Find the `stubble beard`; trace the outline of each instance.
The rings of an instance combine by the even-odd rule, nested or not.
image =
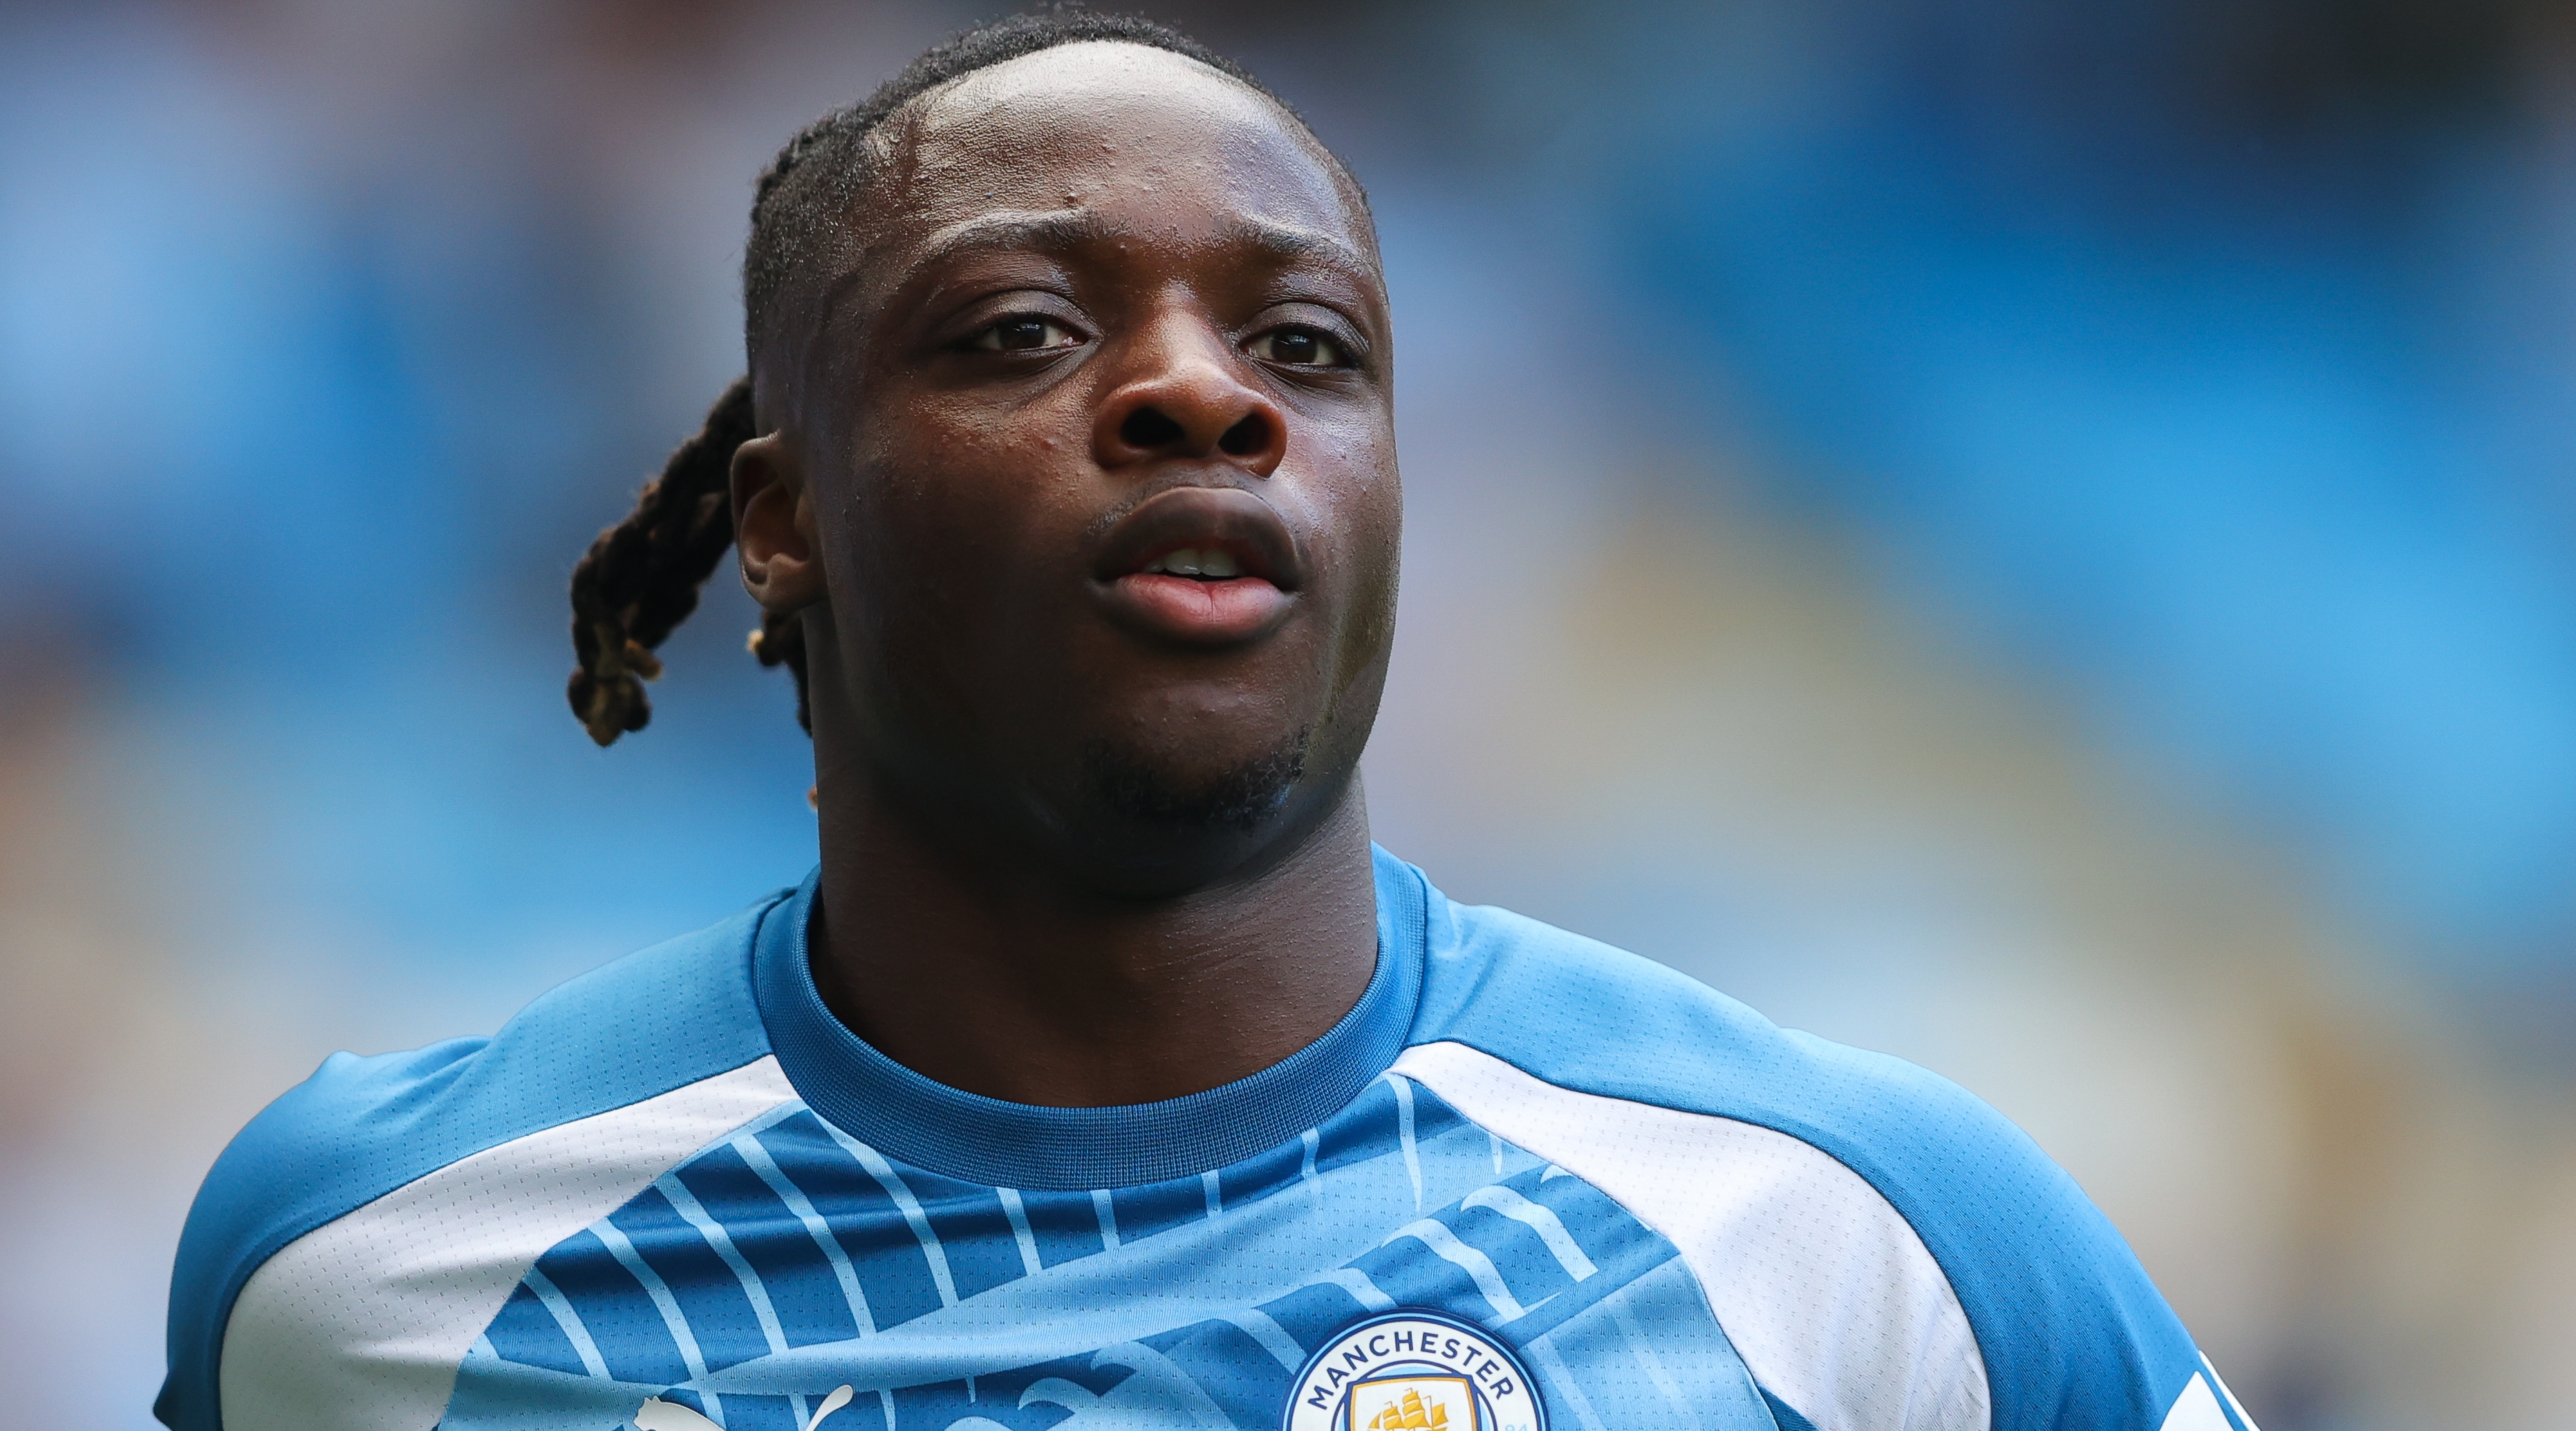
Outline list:
[[[1084,751],[1084,783],[1094,802],[1121,821],[1179,835],[1193,832],[1251,834],[1278,812],[1304,774],[1312,727],[1302,727],[1278,748],[1208,776],[1187,780],[1142,751],[1098,741]]]

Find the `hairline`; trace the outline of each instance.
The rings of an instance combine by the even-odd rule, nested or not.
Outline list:
[[[969,81],[1021,62],[1068,50],[1094,46],[1126,48],[1185,63],[1252,96],[1283,120],[1312,147],[1365,220],[1372,218],[1364,189],[1337,153],[1326,145],[1301,113],[1253,79],[1226,70],[1180,51],[1124,37],[1090,37],[1070,39],[964,71],[923,89],[886,112],[859,136],[861,143],[881,159],[889,142],[882,137],[890,126],[933,99],[941,97]]]

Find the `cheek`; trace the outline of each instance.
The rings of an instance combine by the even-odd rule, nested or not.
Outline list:
[[[1055,575],[1050,555],[1075,548],[1061,528],[1080,524],[1068,511],[1079,492],[1066,455],[1080,450],[1042,424],[999,419],[988,409],[952,413],[925,402],[875,427],[878,436],[856,452],[839,537],[846,586],[870,609],[878,630],[896,640],[898,628],[951,644],[966,639],[979,619],[991,616],[1028,582]],[[938,652],[944,659],[969,654],[960,648]]]
[[[1332,533],[1336,559],[1350,575],[1351,616],[1369,620],[1371,607],[1391,603],[1400,550],[1402,495],[1391,434],[1373,433],[1356,436],[1331,455],[1341,477],[1327,489],[1327,529]]]
[[[1382,656],[1391,645],[1400,567],[1403,512],[1402,492],[1392,432],[1380,431],[1355,455],[1358,478],[1346,494],[1343,515],[1354,549],[1351,557],[1362,576],[1351,613],[1355,628],[1349,638],[1356,655],[1368,658]]]

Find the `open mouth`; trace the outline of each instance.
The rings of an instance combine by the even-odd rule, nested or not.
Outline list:
[[[1140,570],[1140,574],[1163,574],[1209,581],[1229,580],[1245,575],[1243,564],[1233,553],[1222,548],[1183,547],[1149,560]]]
[[[1114,620],[1142,633],[1193,644],[1233,644],[1263,635],[1283,620],[1304,578],[1304,564],[1283,519],[1255,494],[1238,488],[1182,487],[1164,491],[1140,504],[1113,528],[1094,565],[1095,584]]]

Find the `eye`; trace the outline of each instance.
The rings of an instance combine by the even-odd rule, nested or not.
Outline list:
[[[1340,343],[1328,334],[1310,327],[1291,325],[1272,329],[1253,338],[1246,347],[1254,358],[1284,366],[1326,368],[1347,367],[1349,361]]]
[[[964,346],[971,350],[994,351],[1025,351],[1072,347],[1083,340],[1065,326],[1045,318],[1031,315],[1015,315],[984,328],[967,340]]]

